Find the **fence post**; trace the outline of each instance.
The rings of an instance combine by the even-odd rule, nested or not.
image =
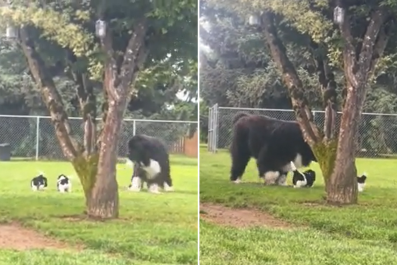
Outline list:
[[[38,115],[36,118],[36,152],[35,157],[37,162],[39,159],[39,153],[40,131],[40,118]]]
[[[210,153],[212,150],[212,121],[213,123],[212,118],[212,107],[209,107],[208,122],[208,126],[207,143],[208,141],[207,148]]]
[[[317,126],[316,119],[316,112],[314,109],[313,114],[313,120],[314,124],[316,124]]]
[[[218,148],[218,142],[219,134],[218,129],[219,119],[218,121],[219,115],[218,115],[219,113],[218,104],[217,102],[214,106],[214,125],[213,129],[214,137],[214,145],[213,152],[216,153]]]
[[[133,120],[133,136],[135,136],[136,132],[136,120]]]

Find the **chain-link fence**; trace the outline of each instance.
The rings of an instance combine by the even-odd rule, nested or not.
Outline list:
[[[359,132],[357,146],[358,156],[363,157],[397,157],[397,114],[363,113],[359,128]],[[232,122],[233,118],[237,113],[242,112],[254,114],[264,115],[282,120],[296,120],[293,110],[273,109],[235,108],[229,107],[219,107],[217,104],[209,109],[209,114],[208,147],[208,151],[215,152],[219,149],[229,148],[232,137]],[[314,121],[320,129],[324,127],[325,115],[324,111],[313,111]],[[336,124],[339,125],[342,113],[338,113]]]
[[[22,116],[0,115],[0,143],[6,143],[10,144],[13,158],[28,159],[34,159],[63,160],[65,159],[56,136],[54,127],[51,121],[50,117],[36,116]],[[126,157],[128,140],[135,134],[144,134],[156,137],[162,140],[170,152],[183,154],[184,150],[184,137],[197,129],[197,122],[193,121],[163,120],[143,120],[125,119],[123,123],[118,149],[118,157]],[[84,132],[82,118],[74,118],[70,117],[69,121],[73,137],[78,141],[82,142]]]

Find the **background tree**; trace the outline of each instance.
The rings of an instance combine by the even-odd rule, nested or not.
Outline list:
[[[211,18],[211,9],[218,13],[227,12],[232,13],[243,25],[251,13],[255,14],[257,10],[264,10],[255,17],[257,21],[255,28],[244,27],[247,37],[253,31],[260,35],[265,42],[270,56],[277,67],[291,98],[292,107],[306,139],[317,156],[326,184],[327,200],[332,203],[357,203],[355,156],[356,152],[357,132],[369,82],[390,78],[386,73],[391,72],[394,67],[391,59],[395,56],[394,41],[387,46],[389,39],[396,40],[393,30],[396,5],[393,1],[373,1],[369,4],[365,1],[343,1],[344,18],[338,26],[333,23],[334,8],[338,3],[330,1],[238,1],[210,1],[204,1],[209,10],[206,15]],[[306,88],[305,77],[302,70],[310,76],[317,78],[317,87],[322,94],[322,104],[326,111],[324,127],[322,131],[314,124]],[[339,109],[343,109],[339,128],[335,111]],[[338,80],[340,76],[344,76],[343,83]],[[215,20],[220,19],[222,15],[216,15]],[[296,56],[297,52],[301,54],[300,58]],[[338,95],[340,89],[345,92]]]
[[[34,1],[28,4],[15,3],[11,6],[1,8],[2,25],[13,24],[18,30],[17,46],[21,49],[29,67],[29,72],[45,103],[54,125],[56,134],[64,154],[72,163],[81,181],[85,194],[88,215],[93,217],[110,218],[118,216],[118,187],[116,179],[116,169],[117,149],[122,121],[131,94],[139,95],[139,91],[155,84],[175,84],[180,82],[177,72],[189,73],[196,66],[196,57],[192,51],[197,51],[196,35],[197,11],[197,3],[193,1],[178,2],[174,1],[116,1],[111,2],[103,1],[77,2],[63,1],[46,2]],[[64,75],[74,79],[76,97],[73,102],[82,116],[84,123],[84,139],[75,139],[72,134],[64,102],[54,77],[59,75]],[[99,18],[106,23],[105,33],[98,39],[95,35],[95,26]],[[96,125],[97,109],[99,105],[102,111],[102,126]]]

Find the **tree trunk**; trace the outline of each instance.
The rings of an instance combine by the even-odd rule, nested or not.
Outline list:
[[[328,183],[333,172],[335,167],[336,162],[335,164],[337,149],[337,139],[331,139],[333,140],[329,140],[326,142],[316,143],[315,145],[311,147],[319,164],[324,179],[325,187],[327,187]]]
[[[326,191],[327,195],[326,199],[328,203],[333,204],[343,205],[350,204],[356,204],[358,199],[357,180],[356,181],[357,172],[354,159],[355,158],[351,159],[351,155],[346,152],[345,153],[339,154],[336,162],[338,166],[334,170],[333,174],[331,176],[330,180],[326,186]]]
[[[119,136],[122,125],[124,111],[126,103],[124,99],[119,102],[112,100],[109,101],[109,107],[105,125],[104,126],[101,136],[101,143],[95,184],[92,189],[91,195],[88,201],[88,207],[87,212],[90,217],[103,218],[117,218],[119,214],[118,184],[116,178],[116,167],[118,150]]]
[[[346,101],[344,106],[340,128],[336,159],[335,164],[338,165],[331,176],[327,188],[327,201],[331,203],[340,204],[350,204],[357,203],[357,171],[355,166],[356,146],[358,129],[361,119],[361,112],[364,102],[366,94],[366,88],[364,83],[360,82],[361,87],[356,87],[351,84],[348,84]]]
[[[75,158],[72,163],[82,185],[86,201],[86,207],[88,211],[88,206],[92,195],[92,191],[96,180],[97,171],[98,167],[99,154],[94,154],[87,156],[81,155]]]

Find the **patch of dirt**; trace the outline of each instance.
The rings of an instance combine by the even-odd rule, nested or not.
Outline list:
[[[71,248],[66,244],[58,241],[44,236],[37,232],[23,227],[15,223],[10,224],[0,224],[0,249],[9,249],[18,250],[22,251],[32,249],[60,249],[64,250]]]
[[[253,209],[235,209],[228,207],[212,204],[204,203],[200,205],[200,217],[205,220],[217,224],[226,226],[239,227],[239,228],[246,227],[264,226],[265,227],[286,229],[293,227],[286,222],[276,218],[265,212]]]

